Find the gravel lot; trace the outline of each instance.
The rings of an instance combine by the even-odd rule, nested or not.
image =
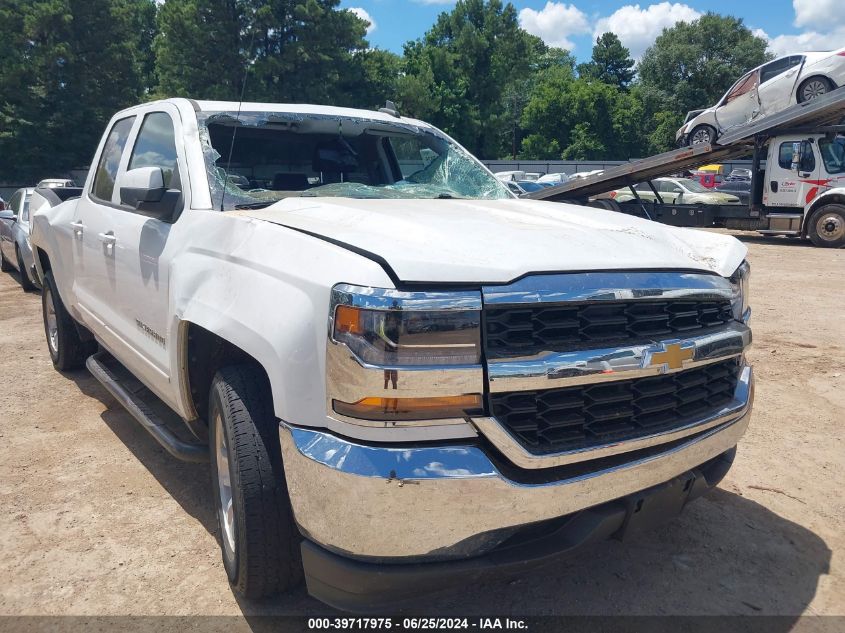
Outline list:
[[[756,405],[749,432],[740,444],[737,461],[720,488],[690,505],[684,514],[655,532],[624,543],[612,541],[589,549],[576,558],[521,579],[489,581],[420,600],[414,611],[437,615],[642,614],[845,614],[845,304],[844,299],[845,251],[818,250],[798,241],[739,234],[750,247],[754,345],[750,353],[758,381]],[[125,614],[301,614],[332,613],[301,590],[258,604],[237,600],[229,589],[218,550],[207,466],[178,463],[167,455],[85,371],[62,375],[52,369],[44,339],[38,294],[23,294],[14,275],[0,275],[0,507],[0,530],[4,543],[0,567],[0,614]]]

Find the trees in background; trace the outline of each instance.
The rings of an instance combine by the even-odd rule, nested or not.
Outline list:
[[[154,0],[4,0],[1,5],[0,62],[0,170],[4,179],[28,179],[66,171],[90,160],[106,122],[117,110],[145,98],[154,82],[151,49],[156,9]]]
[[[744,72],[767,61],[772,56],[766,52],[766,40],[754,35],[739,18],[708,13],[693,22],[679,22],[674,27],[664,30],[654,43],[645,53],[638,67],[641,82],[645,85],[658,89],[671,97],[675,109],[684,113],[690,110],[709,106],[715,103],[724,93]]]
[[[578,65],[568,51],[552,48],[519,27],[516,9],[501,0],[458,0],[452,10],[442,13],[423,37],[405,44],[403,56],[368,46],[365,21],[339,6],[339,0],[91,0],[0,0],[0,179],[30,181],[88,164],[106,122],[115,111],[142,100],[170,96],[238,100],[247,68],[246,100],[308,102],[374,108],[391,98],[404,114],[431,121],[483,158],[518,157],[529,159],[605,159],[639,157],[669,149],[686,110],[713,104],[742,72],[767,60],[766,41],[753,35],[740,19],[710,14],[665,30],[637,65],[614,33],[598,36],[590,60]]]

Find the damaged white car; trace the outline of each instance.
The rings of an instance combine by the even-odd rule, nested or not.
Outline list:
[[[810,101],[845,84],[845,48],[830,52],[809,52],[781,57],[753,69],[736,81],[715,106],[702,110],[691,111],[676,135],[676,142],[681,146],[715,142],[726,131],[782,110],[794,104]]]

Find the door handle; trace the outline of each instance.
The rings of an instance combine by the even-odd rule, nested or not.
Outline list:
[[[770,188],[772,192],[776,193],[778,190],[778,182],[776,181],[770,181]]]
[[[98,235],[99,240],[103,243],[104,247],[104,254],[108,256],[112,256],[114,252],[114,246],[116,242],[116,238],[113,232],[109,231],[110,232],[100,233]]]
[[[77,221],[70,224],[73,231],[75,239],[81,240],[83,236],[84,230],[84,225],[81,221]]]

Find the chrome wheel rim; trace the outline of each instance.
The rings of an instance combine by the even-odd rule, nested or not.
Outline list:
[[[812,100],[827,93],[827,85],[822,80],[812,80],[803,87],[802,92],[803,99],[806,101]]]
[[[51,350],[54,354],[58,354],[58,331],[56,311],[51,291],[48,286],[43,289],[45,293],[46,315],[46,324],[48,343]]]
[[[835,241],[841,239],[845,234],[845,219],[841,216],[837,214],[823,214],[816,223],[816,233],[825,241]]]
[[[221,415],[217,412],[214,420],[215,428],[215,450],[221,525],[223,533],[223,539],[231,552],[235,552],[235,528],[233,502],[229,462],[229,452]]]
[[[711,143],[710,135],[709,131],[705,129],[700,129],[695,132],[692,138],[692,144]]]

